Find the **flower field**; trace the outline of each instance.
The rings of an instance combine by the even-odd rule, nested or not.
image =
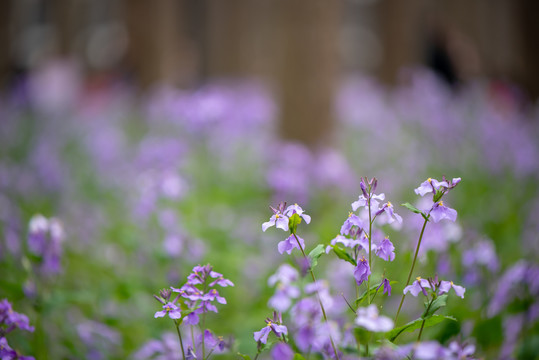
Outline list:
[[[425,70],[410,71],[399,86],[389,89],[361,75],[343,80],[335,100],[335,131],[331,147],[311,148],[278,138],[279,108],[269,92],[259,84],[244,81],[213,83],[191,91],[160,87],[142,94],[121,83],[95,89],[84,83],[74,67],[59,63],[32,74],[0,99],[0,359],[324,359],[536,359],[539,352],[539,145],[539,107],[519,104],[511,94],[501,93],[486,83],[474,83],[454,92]]]

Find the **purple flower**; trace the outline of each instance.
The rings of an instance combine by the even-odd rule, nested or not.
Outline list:
[[[225,279],[222,275],[220,273],[218,278],[209,284],[210,287],[214,287],[215,285],[219,285],[223,287],[232,286],[234,286],[233,281],[232,283],[229,279]],[[212,277],[214,277],[213,275]]]
[[[287,216],[278,212],[271,216],[271,217],[269,221],[262,224],[262,230],[265,232],[269,227],[274,226],[281,229],[285,231],[289,231],[289,219]]]
[[[354,271],[354,276],[356,280],[357,285],[361,285],[365,280],[366,282],[368,278],[371,273],[370,267],[368,261],[364,258],[366,257],[362,257],[359,261]]]
[[[292,360],[294,357],[294,352],[291,347],[287,344],[282,342],[280,342],[274,346],[271,352],[271,356],[273,360]]]
[[[358,208],[363,207],[367,210],[369,208],[369,204],[368,197],[364,196],[365,195],[360,195],[357,201],[356,201],[351,204],[353,211],[356,211]],[[371,212],[379,210],[378,209],[379,202],[384,200],[385,199],[385,195],[386,194],[382,193],[378,195],[375,194],[371,196],[370,197],[370,204]]]
[[[438,191],[442,187],[448,188],[449,184],[445,181],[441,181],[441,182],[435,179],[429,178],[427,180],[422,183],[419,187],[414,190],[417,195],[423,196],[428,193]],[[456,181],[455,186],[460,182],[460,178],[458,178],[458,182],[457,179],[453,179],[453,181]]]
[[[267,343],[267,340],[269,333],[273,331],[276,335],[278,337],[279,337],[283,334],[287,335],[288,331],[286,326],[277,324],[268,318],[267,320],[266,318],[266,323],[267,325],[259,331],[255,332],[254,333],[254,340],[258,342],[259,341],[265,344]]]
[[[392,203],[388,201],[387,203],[383,205],[381,209],[376,212],[376,216],[382,213],[383,211],[387,216],[387,223],[391,224],[392,223],[396,220],[398,223],[402,223],[402,217],[396,213],[394,212],[394,208]]]
[[[168,314],[171,319],[180,319],[181,317],[181,311],[177,306],[170,302],[166,303],[168,304],[163,305],[163,310],[155,313],[154,318],[163,317]]]
[[[290,235],[287,239],[282,241],[278,243],[278,250],[280,254],[282,254],[286,251],[289,255],[295,247],[301,250],[299,246],[298,245],[298,240],[303,250],[305,248],[305,244],[303,239],[302,238],[296,235]],[[296,241],[296,236],[297,236],[297,240]]]
[[[433,206],[429,214],[436,223],[443,219],[447,219],[452,221],[455,222],[457,217],[457,211],[444,205],[443,201],[439,201],[439,202],[433,204]]]
[[[395,258],[395,254],[394,252],[395,248],[391,242],[388,237],[385,237],[380,243],[375,251],[375,254],[386,261],[393,261]]]
[[[288,206],[288,207],[284,213],[286,216],[291,217],[294,213],[298,214],[301,218],[303,218],[306,223],[309,224],[311,220],[310,216],[306,214],[304,214],[304,210],[297,204],[295,204]]]
[[[220,303],[223,304],[227,304],[227,302],[225,298],[220,296],[217,290],[215,289],[211,289],[210,291],[202,296],[202,300],[205,301],[212,301],[216,300]]]
[[[269,277],[268,282],[268,286],[274,286],[276,283],[289,284],[292,282],[297,280],[299,275],[297,270],[289,264],[281,264],[274,275]]]
[[[384,287],[383,293],[387,293],[388,296],[391,296],[391,288],[389,280],[386,278],[385,277],[378,287],[377,290],[378,291],[380,287]]]
[[[427,288],[431,288],[429,281],[420,277],[416,277],[416,281],[414,281],[412,285],[409,285],[404,288],[403,293],[405,294],[409,292],[414,296],[417,297],[417,295],[422,291],[425,296],[429,296],[428,295],[425,289]]]
[[[456,285],[451,281],[441,281],[441,283],[439,287],[439,295],[446,293],[452,288],[456,291],[455,292],[459,297],[464,298],[464,294],[466,289],[462,286]]]
[[[298,298],[300,294],[299,289],[295,286],[288,284],[278,283],[275,294],[268,300],[268,306],[276,310],[283,312],[287,310],[290,306],[293,298]]]
[[[389,318],[384,316],[380,316],[376,305],[372,304],[366,308],[359,308],[357,311],[357,316],[355,320],[356,325],[364,328],[370,331],[377,332],[386,332],[392,330],[394,325],[393,321]]]
[[[365,228],[365,225],[363,221],[356,215],[350,212],[348,217],[343,224],[341,228],[340,233],[343,235],[349,235],[351,230],[355,226],[361,230],[361,229]]]
[[[4,324],[8,326],[4,333],[8,333],[17,328],[31,332],[34,332],[34,327],[29,325],[29,320],[27,316],[23,314],[18,313],[13,310],[11,305],[7,299],[3,299],[0,303],[0,325]]]

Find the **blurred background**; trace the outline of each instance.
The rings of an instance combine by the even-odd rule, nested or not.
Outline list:
[[[0,299],[7,298],[16,310],[28,314],[35,333],[11,333],[9,345],[37,358],[144,359],[170,350],[172,324],[152,319],[160,305],[150,296],[166,286],[180,286],[193,266],[210,262],[237,286],[221,290],[229,301],[207,322],[220,336],[229,334],[237,340],[230,354],[256,352],[252,332],[260,329],[271,312],[266,303],[275,291],[266,281],[281,262],[294,263],[294,258],[280,256],[275,248],[281,234],[260,232],[260,225],[272,215],[267,206],[282,201],[301,204],[314,221],[302,230],[308,249],[334,238],[359,193],[360,176],[377,176],[380,190],[395,204],[418,201],[412,190],[428,177],[462,177],[463,181],[449,196],[448,202],[460,213],[456,227],[432,227],[418,273],[450,277],[468,289],[465,302],[448,304],[460,322],[431,329],[428,335],[444,344],[457,337],[473,342],[484,358],[535,359],[539,349],[536,273],[539,250],[539,141],[539,21],[539,3],[531,0],[506,1],[266,0],[20,0],[0,2]],[[397,249],[397,259],[384,269],[403,285],[402,268],[408,268],[420,225],[402,209],[404,227],[387,229]],[[354,287],[351,273],[331,254],[321,259],[320,277],[330,279],[332,293],[346,293]],[[48,249],[32,249],[29,222],[41,213],[51,226]],[[413,319],[423,305],[410,303],[403,321]],[[397,298],[387,299],[384,309],[395,309]],[[143,345],[154,338],[154,354]]]

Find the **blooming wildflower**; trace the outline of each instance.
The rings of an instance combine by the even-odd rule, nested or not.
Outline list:
[[[388,237],[385,237],[378,246],[376,250],[375,249],[375,254],[386,261],[393,261],[395,258],[395,254],[394,252],[395,248],[392,243],[389,239]]]
[[[217,300],[218,302],[222,304],[226,304],[227,302],[225,298],[220,296],[217,290],[215,289],[211,289],[208,293],[203,295],[202,298],[203,301],[210,301]]]
[[[215,285],[219,285],[222,287],[232,286],[233,288],[234,284],[229,279],[225,279],[223,275],[219,273],[212,271],[211,270],[210,275],[212,278],[216,278],[216,280],[215,280],[209,284],[210,287],[214,287]]]
[[[416,281],[414,281],[412,285],[409,285],[404,288],[403,293],[405,294],[409,292],[414,296],[417,297],[417,296],[421,291],[426,297],[427,295],[426,288],[431,288],[429,281],[420,277],[416,277]]]
[[[388,296],[391,296],[391,288],[389,280],[386,278],[384,278],[382,282],[380,284],[376,290],[378,291],[382,285],[384,288],[383,293],[387,293]]]
[[[396,220],[398,223],[402,223],[402,217],[396,213],[394,212],[394,208],[392,203],[391,202],[387,202],[387,203],[383,205],[381,209],[376,212],[376,216],[382,213],[383,211],[387,216],[387,223],[391,224],[392,223]]]
[[[444,205],[443,201],[435,202],[429,214],[433,220],[436,223],[443,219],[447,219],[452,221],[455,222],[457,217],[457,211]]]
[[[354,272],[354,276],[356,280],[357,285],[361,285],[364,281],[366,281],[371,273],[370,267],[368,262],[364,257],[358,261],[358,263]]]
[[[295,205],[291,205],[285,210],[284,214],[289,217],[290,217],[294,214],[298,214],[307,224],[309,224],[311,220],[310,216],[304,213],[304,210],[297,204],[293,204]]]
[[[266,324],[268,324],[259,331],[255,332],[254,333],[254,340],[258,342],[259,341],[265,344],[267,343],[267,339],[271,330],[275,333],[277,337],[279,337],[283,334],[287,335],[288,331],[286,326],[277,324],[268,318],[267,320],[266,318]]]
[[[366,308],[359,308],[357,311],[357,316],[354,322],[359,326],[365,328],[370,331],[377,332],[386,332],[392,329],[394,325],[393,321],[389,318],[384,316],[379,315],[378,309],[376,305],[372,304]]]
[[[305,248],[305,244],[303,239],[300,237],[296,235],[290,235],[288,238],[278,243],[278,250],[280,254],[282,254],[286,251],[290,255],[292,251],[295,247],[301,250]],[[301,247],[301,249],[298,245],[298,240]],[[297,236],[297,241],[296,239]]]
[[[385,195],[386,194],[382,193],[378,195],[374,194],[370,196],[370,204],[371,212],[379,210],[378,209],[378,207],[379,203],[385,199]],[[363,207],[367,209],[368,209],[369,206],[368,197],[364,196],[365,195],[360,195],[357,201],[356,201],[351,204],[353,211],[356,211],[358,208]]]
[[[163,310],[155,313],[154,318],[163,317],[168,314],[171,319],[180,319],[181,317],[181,310],[177,306],[170,302],[166,303],[168,304],[163,305]]]
[[[271,216],[271,217],[269,221],[262,224],[262,230],[265,232],[269,227],[274,226],[281,229],[285,231],[289,231],[289,218],[285,215],[278,212]]]
[[[271,356],[273,360],[292,360],[294,357],[294,352],[291,347],[287,344],[282,342],[280,342],[274,346],[271,352]]]
[[[350,212],[348,217],[343,224],[341,228],[340,233],[343,235],[349,235],[351,230],[354,226],[359,227],[357,228],[362,229],[366,227],[363,221],[356,215]]]
[[[439,287],[439,295],[446,293],[452,288],[456,291],[455,292],[459,297],[464,298],[464,293],[466,289],[462,286],[456,285],[451,281],[441,281],[441,283]]]
[[[441,182],[435,179],[429,178],[427,180],[420,184],[420,186],[414,190],[417,195],[423,196],[428,193],[432,192],[436,193],[435,192],[439,190],[443,187],[448,188],[449,184],[445,181],[441,181]],[[458,180],[455,184],[456,185],[460,181],[459,177]],[[458,179],[452,179],[455,181]]]

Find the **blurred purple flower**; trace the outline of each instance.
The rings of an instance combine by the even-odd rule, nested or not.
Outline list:
[[[426,288],[431,288],[429,281],[420,277],[417,277],[415,282],[414,280],[413,285],[409,285],[404,288],[403,293],[405,294],[409,292],[414,296],[417,297],[417,296],[421,291],[426,297],[427,295]]]
[[[387,236],[380,243],[377,247],[375,251],[375,254],[386,261],[393,261],[395,258],[395,254],[394,252],[395,248],[392,243]]]
[[[355,320],[355,324],[366,329],[370,331],[377,332],[386,332],[392,330],[394,325],[393,321],[389,318],[384,316],[379,315],[378,309],[376,305],[372,304],[366,308],[362,308],[360,307],[357,311],[357,316]]]
[[[267,339],[271,331],[273,331],[277,337],[281,337],[284,333],[284,335],[289,334],[286,326],[275,323],[269,318],[266,321],[266,326],[261,329],[260,331],[254,332],[254,340],[258,342],[259,341],[265,344],[267,343]]]
[[[295,247],[296,248],[300,249],[300,250],[305,248],[305,244],[304,240],[300,237],[296,235],[292,234],[294,235],[290,235],[287,239],[282,241],[278,243],[278,250],[281,255],[285,252],[289,253],[290,255],[292,251]],[[301,249],[300,248],[298,245],[298,240],[301,247]],[[297,236],[297,241],[296,239]]]
[[[365,280],[366,282],[368,278],[371,273],[370,267],[368,261],[364,258],[366,257],[361,257],[363,258],[359,259],[358,263],[354,271],[354,276],[356,280],[357,285],[361,285]]]
[[[451,288],[453,288],[458,297],[464,298],[464,294],[466,290],[466,289],[461,286],[455,284],[451,281],[441,281],[440,285],[439,286],[439,295],[441,295],[448,292]]]
[[[436,223],[443,219],[447,219],[451,221],[455,222],[457,217],[457,212],[453,209],[445,206],[442,200],[438,202],[433,204],[432,208],[429,214],[435,223]]]
[[[446,190],[449,186],[449,184],[445,181],[441,181],[441,182],[435,179],[429,178],[427,180],[420,184],[420,186],[414,190],[417,195],[423,196],[428,193],[434,192],[434,193],[442,188],[446,188]],[[460,181],[460,177],[458,180]]]
[[[292,360],[294,357],[294,352],[291,347],[287,344],[282,342],[280,342],[274,346],[271,351],[271,356],[273,360]]]
[[[177,306],[170,302],[164,305],[163,306],[163,310],[155,313],[154,318],[161,317],[165,317],[163,316],[167,315],[172,319],[180,319],[181,317],[181,311]]]
[[[305,214],[303,209],[296,203],[296,204],[288,206],[284,213],[286,216],[290,218],[293,214],[297,214],[308,224],[310,223],[311,219],[310,215]]]
[[[391,288],[390,281],[386,278],[384,278],[382,282],[380,284],[376,290],[378,291],[382,285],[384,288],[383,293],[387,293],[388,296],[391,296]]]

